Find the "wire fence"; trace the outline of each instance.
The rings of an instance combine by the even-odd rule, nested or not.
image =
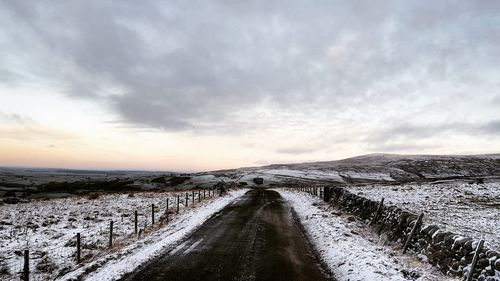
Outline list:
[[[106,195],[92,194],[83,198],[74,197],[44,201],[39,201],[23,204],[4,206],[0,208],[0,280],[48,280],[73,270],[77,267],[79,262],[84,264],[115,250],[116,246],[126,245],[167,224],[172,218],[190,208],[194,208],[208,199],[221,194],[215,189],[199,189],[181,192],[147,192]],[[29,250],[29,255],[26,263],[24,250]],[[25,274],[27,268],[29,268],[29,273]],[[81,237],[77,242],[77,235]]]

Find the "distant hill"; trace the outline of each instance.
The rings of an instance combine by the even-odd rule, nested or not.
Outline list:
[[[287,164],[276,164],[260,167],[254,167],[212,172],[210,174],[226,175],[233,174],[246,178],[252,175],[267,177],[270,182],[280,182],[290,180],[323,181],[345,183],[368,182],[392,182],[429,181],[452,179],[500,179],[500,154],[474,155],[409,155],[387,154],[369,154],[340,160],[307,163]]]
[[[369,154],[340,160],[307,163],[285,164],[276,164],[259,167],[253,167],[189,174],[183,174],[163,172],[129,171],[97,171],[54,169],[0,168],[0,192],[15,191],[23,192],[29,190],[33,192],[52,190],[71,192],[90,191],[98,190],[111,192],[119,190],[146,190],[166,188],[187,189],[196,187],[201,188],[210,188],[222,181],[228,183],[237,182],[244,183],[249,186],[262,186],[255,183],[254,179],[258,177],[264,179],[264,185],[300,183],[313,184],[355,184],[378,183],[396,184],[407,182],[427,182],[447,180],[490,181],[500,181],[500,154],[476,155],[408,155],[386,154]]]

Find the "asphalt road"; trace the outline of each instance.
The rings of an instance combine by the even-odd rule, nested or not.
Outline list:
[[[147,264],[122,280],[146,281],[161,280],[177,281],[204,280],[204,281],[223,280],[259,281],[264,280],[293,280],[310,281],[333,280],[325,272],[318,258],[304,234],[300,225],[293,215],[290,207],[287,203],[277,192],[268,190],[251,190],[240,199],[228,206],[205,222],[202,226],[178,246],[163,256]]]

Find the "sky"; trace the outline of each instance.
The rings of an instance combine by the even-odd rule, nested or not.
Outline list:
[[[192,1],[186,0],[152,1],[56,1],[0,0],[0,166],[199,171],[282,163],[334,160],[369,153],[436,154],[476,154],[500,152],[500,1],[367,1],[272,1]]]

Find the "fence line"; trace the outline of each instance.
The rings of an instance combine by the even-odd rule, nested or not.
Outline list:
[[[77,229],[77,233],[70,236],[66,234],[62,236],[61,242],[66,244],[61,247],[56,247],[47,254],[55,257],[64,258],[69,261],[73,261],[73,267],[84,264],[93,258],[101,254],[106,252],[106,249],[112,249],[115,244],[130,241],[132,233],[136,237],[143,233],[148,227],[149,218],[137,209],[133,211],[133,215],[121,213],[119,220],[113,220],[114,212],[101,214],[102,210],[98,205],[92,203],[92,207],[96,208],[99,213],[81,215],[79,220],[75,219],[66,223]],[[14,224],[9,234],[9,239],[16,239],[16,241],[24,241],[25,247],[23,254],[23,261],[20,267],[14,264],[15,272],[20,274],[21,280],[37,280],[39,275],[41,281],[45,278],[42,273],[38,271],[36,266],[33,266],[35,261],[41,258],[36,256],[30,257],[30,250],[38,249],[40,241],[36,241],[30,242],[33,232],[28,226],[30,220],[27,218],[34,215],[28,212],[24,212],[23,217],[24,226],[17,229]],[[186,196],[185,201],[182,205],[186,208],[202,203],[205,200],[213,198],[217,192],[212,189],[203,189],[203,193],[199,188],[196,192],[193,189],[190,195],[186,192]],[[182,203],[179,192],[165,192],[166,197],[165,216],[167,223],[169,212],[169,197],[178,198],[172,202],[177,203],[175,213],[180,214],[180,203]],[[150,208],[150,213],[151,231],[155,226],[155,213],[161,209],[161,204],[162,200],[158,200],[160,204],[151,203]],[[57,214],[64,208],[61,206],[51,207],[47,207],[41,211],[49,209],[54,214],[47,217],[58,217],[57,225],[63,216]],[[102,241],[103,234],[108,235],[107,247],[99,246]],[[102,221],[108,219],[109,225],[103,229]],[[74,249],[73,253],[67,250],[67,245],[74,245]],[[97,237],[92,233],[97,230],[99,234],[96,239],[88,239],[88,237]],[[144,229],[139,229],[139,224],[142,219],[144,225]],[[162,216],[160,217],[160,228],[163,224]],[[93,225],[99,225],[99,229],[91,226]],[[73,215],[68,215],[69,219],[73,218]],[[133,233],[129,232],[132,227]],[[136,195],[129,195],[130,198]],[[21,208],[16,205],[16,209]]]

